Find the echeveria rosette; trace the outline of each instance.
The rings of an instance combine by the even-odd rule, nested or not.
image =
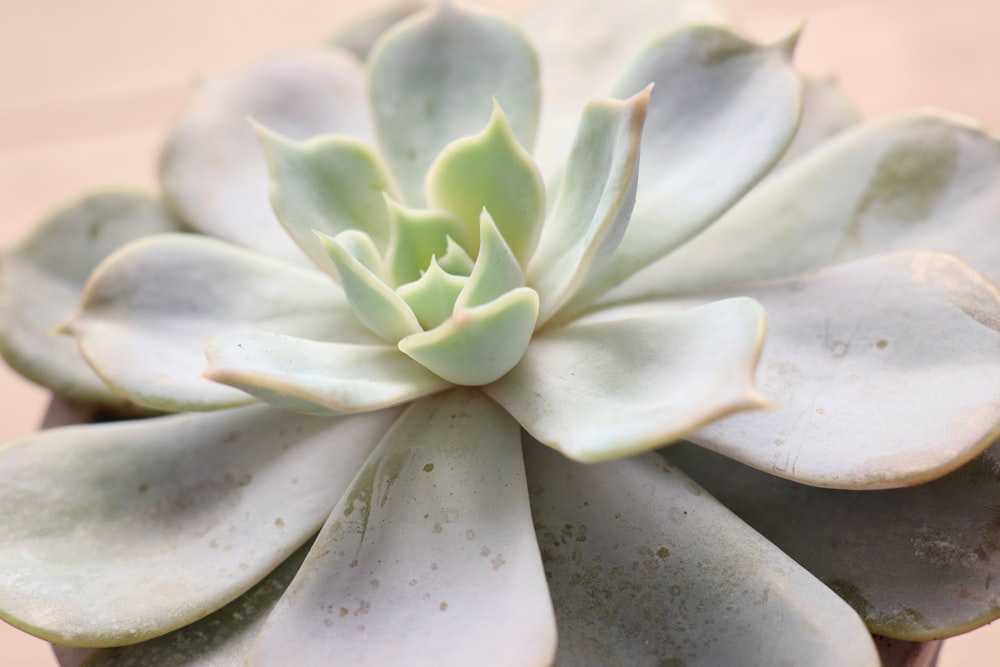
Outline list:
[[[521,35],[505,21],[446,5],[391,31],[368,63],[379,154],[370,149],[363,68],[342,53],[266,66],[201,98],[193,124],[182,119],[163,157],[168,201],[197,229],[301,263],[298,268],[200,235],[154,237],[126,247],[98,271],[72,324],[92,364],[119,394],[163,410],[213,410],[121,425],[63,429],[4,446],[0,471],[19,484],[2,490],[3,521],[19,539],[0,548],[3,571],[18,573],[0,593],[3,617],[55,641],[96,646],[150,640],[93,656],[90,664],[188,664],[194,646],[202,663],[283,662],[289,655],[362,657],[380,664],[547,664],[558,646],[559,663],[631,664],[656,656],[697,664],[811,662],[877,664],[863,625],[832,592],[655,453],[580,467],[523,433],[580,460],[607,459],[650,449],[756,398],[748,382],[762,334],[758,297],[773,313],[762,383],[779,408],[730,418],[690,436],[713,448],[797,480],[862,488],[907,484],[940,475],[976,455],[995,434],[995,389],[987,371],[995,341],[996,288],[956,258],[925,253],[876,257],[802,276],[795,272],[882,249],[950,249],[989,273],[988,253],[973,243],[990,217],[992,139],[951,120],[896,121],[916,139],[885,169],[851,169],[858,153],[896,147],[880,126],[855,132],[798,162],[792,158],[850,122],[836,93],[808,82],[804,117],[795,140],[799,83],[787,64],[789,41],[761,48],[718,28],[686,28],[640,52],[610,51],[606,65],[640,56],[607,100],[586,109],[573,148],[557,130],[539,136],[544,155],[570,155],[566,168],[518,179],[522,196],[504,201],[536,221],[549,200],[545,225],[515,233],[468,167],[483,144],[530,173],[524,154],[537,134],[537,62]],[[511,372],[466,379],[461,389],[398,347],[407,336],[428,336],[455,317],[526,289],[539,295],[531,342]],[[965,224],[895,242],[891,224],[877,234],[884,246],[836,245],[807,230],[861,211],[864,232],[886,220],[934,221],[960,210]],[[839,431],[793,431],[796,456],[783,459],[743,443],[788,429],[780,419],[810,396],[826,414],[840,410]],[[819,262],[772,275],[774,238],[794,227],[793,204],[813,214],[799,238],[813,239]],[[919,198],[920,156],[935,143],[928,126],[963,139],[947,174],[937,171],[934,202]],[[896,623],[897,636],[925,639],[987,619],[989,594],[969,596],[918,636]],[[881,631],[866,578],[829,570],[812,558],[807,564]],[[297,245],[278,247],[261,182],[267,175],[246,116],[259,120],[275,178],[274,207]],[[909,402],[926,413],[879,448],[863,439],[874,413],[887,425]],[[415,219],[451,229],[408,260],[392,242]],[[595,13],[583,3],[555,1],[546,11],[561,25],[592,25]],[[338,104],[319,114],[299,92],[332,81]],[[635,181],[636,118],[648,83],[654,83],[641,142],[641,168]],[[981,584],[983,568],[958,564],[947,591]],[[616,44],[642,44],[652,21],[618,25]],[[209,373],[293,412],[257,404],[247,393],[203,378],[205,343],[214,359]],[[556,82],[560,74],[558,37],[543,44],[542,68]],[[926,382],[972,385],[928,407]],[[798,536],[761,527],[790,554],[803,554]],[[962,539],[982,539],[987,571],[994,558],[987,526],[976,525]],[[596,308],[587,301],[649,263]],[[753,523],[754,497],[726,498]],[[905,588],[937,594],[920,569]],[[322,526],[300,569],[296,549]],[[580,90],[550,100],[560,116]],[[390,304],[390,330],[371,303]],[[726,287],[765,276],[775,283]],[[850,455],[821,455],[846,442]],[[321,130],[352,134],[308,140]],[[853,397],[859,375],[870,387]]]

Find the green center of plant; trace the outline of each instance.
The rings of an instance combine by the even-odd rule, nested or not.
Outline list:
[[[453,142],[442,151],[429,172],[426,185],[429,208],[408,209],[386,196],[390,233],[384,250],[367,233],[353,229],[331,236],[316,232],[336,268],[352,309],[366,328],[439,376],[456,384],[474,386],[496,381],[514,367],[525,352],[538,318],[539,295],[525,284],[524,267],[536,246],[544,214],[544,191],[536,164],[517,142],[502,111],[497,106],[485,131]]]

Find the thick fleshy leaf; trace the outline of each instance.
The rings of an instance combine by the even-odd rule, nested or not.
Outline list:
[[[708,230],[617,291],[619,298],[653,291],[662,294],[693,291],[754,280],[785,277],[849,259],[895,250],[924,250],[954,253],[1000,284],[1000,244],[982,242],[993,237],[1000,214],[1000,142],[979,129],[953,117],[924,113],[902,115],[848,130],[769,179]]]
[[[384,341],[393,343],[406,336],[423,330],[409,305],[378,275],[367,266],[374,259],[366,252],[360,259],[353,256],[346,246],[339,244],[338,239],[323,235],[320,239],[321,244],[335,266],[348,301],[355,315],[370,331]],[[356,237],[351,229],[344,233],[352,242]]]
[[[836,135],[858,123],[859,117],[851,102],[833,79],[820,79],[803,77],[802,86],[802,105],[800,121],[793,140],[783,155],[781,160],[770,173],[769,177],[789,164]]]
[[[99,650],[80,667],[228,667],[245,664],[257,635],[268,615],[298,570],[311,544],[301,548],[245,594],[214,613],[194,623],[162,636],[135,645]]]
[[[531,288],[522,287],[511,291],[486,304],[456,311],[449,319],[434,329],[409,336],[399,341],[398,346],[402,352],[445,380],[458,385],[476,386],[495,381],[512,369],[522,357],[531,340],[538,313],[538,295]]]
[[[385,258],[386,279],[394,287],[417,280],[428,265],[432,257],[445,255],[454,243],[470,250],[477,247],[478,222],[471,227],[449,211],[437,209],[415,209],[403,207],[388,199],[384,202],[388,208],[390,224],[389,246]]]
[[[0,544],[0,617],[47,640],[82,646],[111,646],[139,642],[193,622],[238,597],[286,558],[320,526],[370,451],[391,423],[395,413],[381,412],[335,419],[321,419],[255,406],[220,412],[56,429],[11,442],[0,448],[0,510],[5,538]]]
[[[220,241],[201,236],[164,235],[135,242],[115,254],[97,270],[89,282],[79,311],[69,325],[89,362],[113,389],[139,404],[167,410],[210,409],[253,401],[246,393],[203,379],[205,345],[210,337],[234,331],[263,331],[345,342],[378,342],[354,317],[339,287],[327,275],[266,258]]]
[[[573,133],[581,109],[595,95],[606,94],[625,71],[653,40],[684,24],[726,23],[727,19],[718,6],[702,0],[616,0],[611,12],[606,0],[548,0],[519,17],[518,23],[524,29],[539,52],[545,94],[537,147],[534,152],[547,177],[564,161],[572,143]]]
[[[729,299],[698,308],[681,310],[652,304],[601,311],[578,322],[537,334],[521,362],[507,376],[483,389],[509,411],[535,438],[576,460],[590,462],[631,455],[682,438],[712,420],[736,411],[765,405],[753,386],[752,376],[764,337],[764,310],[751,299]]]
[[[372,49],[384,32],[404,19],[425,8],[428,3],[415,0],[396,1],[348,25],[336,33],[329,41],[330,47],[346,49],[362,61],[366,60]]]
[[[372,135],[363,66],[347,54],[325,51],[292,55],[266,62],[244,73],[206,83],[187,112],[179,119],[167,140],[160,159],[160,181],[167,200],[182,217],[200,231],[272,255],[296,261],[304,261],[302,254],[276,219],[269,198],[269,175],[265,157],[248,117],[291,139],[304,140],[317,135],[335,132],[370,140]]]
[[[800,80],[788,61],[794,39],[760,47],[720,28],[701,26],[677,31],[649,48],[616,89],[616,96],[629,96],[654,82],[641,145],[641,164],[636,201],[628,228],[611,261],[583,288],[576,301],[585,303],[690,239],[715,220],[752,188],[778,161],[794,135],[799,118]]]
[[[697,443],[765,471],[805,483],[838,488],[885,488],[916,484],[938,477],[976,456],[1000,434],[1000,291],[980,274],[952,256],[927,253],[881,255],[779,282],[739,288],[741,292],[761,301],[770,319],[767,348],[757,377],[761,389],[775,404],[773,409],[751,415],[731,415],[690,436]]]
[[[440,2],[432,9],[406,21],[390,31],[374,49],[370,59],[371,97],[379,143],[408,204],[416,207],[425,204],[425,176],[432,162],[446,145],[457,139],[479,133],[490,117],[492,99],[500,104],[506,112],[514,135],[521,145],[531,150],[535,136],[540,100],[537,60],[533,49],[523,34],[505,19],[482,10]]]
[[[752,469],[687,443],[663,452],[753,527],[842,596],[864,618],[872,632],[910,640],[935,639],[968,631],[1000,617],[1000,458],[1000,445],[995,445],[956,472],[931,482],[910,488],[871,492],[832,490],[803,486]]]
[[[650,97],[649,88],[625,101],[594,100],[584,109],[559,195],[544,227],[538,248],[528,268],[529,283],[540,293],[540,321],[544,323],[571,296],[595,266],[601,266],[616,248],[626,230],[635,200],[639,163],[639,150],[642,130]]]
[[[363,412],[396,405],[446,388],[449,384],[393,347],[386,345],[362,345],[322,342],[266,333],[235,333],[211,339],[207,349],[209,365],[205,377],[239,388],[277,407],[319,414]]]
[[[13,368],[26,377],[78,402],[116,409],[130,408],[128,401],[112,393],[81,357],[76,341],[68,337],[54,335],[50,332],[76,308],[88,276],[105,257],[125,243],[147,235],[180,230],[180,223],[170,216],[157,201],[148,195],[123,191],[105,191],[88,195],[61,208],[39,225],[31,235],[0,257],[0,353]]]
[[[467,251],[449,236],[447,239],[445,253],[436,259],[440,267],[453,275],[460,276],[466,276],[470,275],[474,267],[474,261],[469,255]]]
[[[478,391],[460,390],[413,404],[380,444],[331,515],[302,568],[264,627],[253,665],[285,665],[292,654],[300,664],[326,664],[331,655],[344,664],[357,665],[530,667],[550,664],[555,647],[555,625],[530,514],[517,423]]]
[[[397,196],[389,175],[377,154],[365,144],[353,138],[337,135],[322,137],[303,142],[294,142],[263,128],[257,130],[267,155],[272,178],[271,201],[279,220],[298,245],[315,264],[334,276],[338,275],[316,235],[316,231],[333,236],[351,229],[363,231],[382,249],[387,247],[389,232],[388,212],[384,203],[384,196]]]
[[[568,667],[602,667],[606,665],[771,666],[777,665],[876,666],[880,663],[870,636],[857,615],[818,580],[739,519],[678,470],[654,454],[595,465],[578,465],[528,439],[524,448],[534,522],[560,629],[557,665]]]
[[[480,221],[480,248],[468,281],[456,300],[455,309],[465,309],[485,304],[498,298],[507,292],[525,285],[525,277],[520,264],[501,232],[497,227],[488,211],[483,210]]]
[[[454,311],[458,297],[470,280],[466,276],[454,276],[444,271],[433,258],[425,273],[416,281],[402,285],[397,289],[398,293],[412,309],[422,327],[426,330],[434,328],[446,320]]]
[[[475,135],[458,139],[446,146],[430,167],[426,181],[426,197],[429,205],[454,212],[469,228],[477,229],[484,208],[488,212],[521,265],[526,265],[537,243],[546,211],[544,182],[530,154],[519,144],[505,115],[498,104],[494,101],[493,113],[486,128]]]

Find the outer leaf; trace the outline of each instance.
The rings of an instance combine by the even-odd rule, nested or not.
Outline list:
[[[739,289],[762,302],[772,322],[759,376],[761,390],[777,404],[774,409],[753,415],[732,415],[691,436],[697,443],[768,472],[813,485],[841,488],[884,488],[916,484],[939,477],[979,454],[1000,432],[1000,291],[981,275],[951,256],[917,253],[874,257],[782,282]]]
[[[426,2],[415,0],[401,0],[383,7],[338,31],[329,41],[330,47],[346,49],[362,61],[366,60],[372,49],[384,32],[399,22],[426,7]]]
[[[525,667],[549,665],[555,646],[555,626],[530,517],[516,422],[477,391],[460,390],[413,404],[378,447],[332,514],[298,575],[268,621],[258,646],[255,665],[284,665],[291,654],[302,664],[325,664],[331,655],[344,664],[394,665],[447,667],[472,665]]]
[[[602,291],[608,289],[690,239],[726,211],[775,165],[791,140],[798,122],[800,82],[789,62],[791,40],[762,48],[722,29],[704,26],[680,30],[651,46],[618,86],[616,96],[628,96],[655,82],[643,133],[642,158],[636,202],[628,229],[610,262],[584,289],[574,302],[585,304]]]
[[[880,663],[868,632],[852,610],[798,564],[742,522],[679,471],[652,454],[598,465],[580,466],[530,440],[524,445],[533,515],[559,626],[558,666],[601,667],[606,665],[769,666],[780,665],[876,666]]]
[[[818,147],[831,138],[858,123],[859,117],[851,102],[833,79],[821,79],[802,77],[802,107],[800,121],[793,140],[779,162],[769,176],[782,169],[813,149]]]
[[[653,290],[660,294],[686,292],[756,280],[785,277],[851,259],[892,250],[928,250],[955,253],[996,282],[1000,281],[1000,245],[981,241],[994,235],[1000,208],[1000,141],[961,120],[936,114],[921,113],[902,115],[847,131],[766,182],[708,230],[616,293],[622,298]]]
[[[364,412],[399,404],[449,387],[447,383],[391,346],[330,343],[265,333],[236,333],[212,339],[207,348],[209,367],[205,377],[239,388],[277,407],[320,414]]]
[[[995,445],[953,474],[913,488],[873,492],[840,491],[802,486],[746,467],[689,444],[664,451],[667,455],[778,547],[816,575],[853,606],[875,633],[911,640],[934,639],[965,632],[1000,617],[1000,524],[1000,446]]]
[[[311,544],[301,548],[245,594],[214,613],[194,623],[160,637],[134,645],[101,650],[82,663],[81,667],[190,667],[231,667],[245,662],[255,639],[267,616],[285,590],[300,566]]]
[[[56,429],[11,442],[0,448],[0,514],[6,537],[0,545],[0,607],[3,619],[46,639],[79,646],[111,646],[139,642],[193,622],[238,597],[292,553],[321,524],[366,455],[391,422],[393,413],[379,413],[327,421],[256,406],[206,415],[184,415],[137,421]]]
[[[537,148],[533,151],[547,176],[564,161],[572,143],[574,130],[580,111],[593,95],[610,91],[621,75],[653,40],[684,24],[727,23],[724,13],[713,4],[699,0],[615,0],[613,11],[608,10],[607,0],[547,0],[520,17],[519,23],[539,51],[545,94]]]
[[[78,402],[118,409],[129,406],[127,400],[112,394],[81,357],[76,342],[70,337],[52,335],[51,331],[77,306],[87,277],[108,254],[127,242],[146,235],[180,230],[179,224],[149,195],[120,191],[106,191],[92,194],[70,203],[50,216],[25,240],[5,253],[0,260],[0,353],[13,368],[26,377]]]
[[[302,253],[277,222],[268,198],[269,176],[265,158],[248,117],[292,139],[302,140],[324,133],[337,132],[368,140],[372,136],[366,93],[365,75],[362,66],[346,54],[327,51],[292,55],[266,62],[243,74],[206,83],[190,109],[180,118],[167,140],[161,156],[160,171],[161,185],[170,205],[199,231],[269,254],[302,262]]]
[[[540,244],[529,265],[528,274],[531,285],[539,291],[541,302],[540,322],[544,322],[573,295],[592,269],[602,265],[610,257],[625,233],[634,206],[639,166],[639,146],[650,95],[649,88],[625,101],[607,100],[592,100],[584,110],[559,196],[543,230]]]
[[[712,420],[738,410],[763,406],[763,401],[752,386],[752,375],[764,337],[764,311],[750,299],[733,299],[686,311],[653,305],[599,312],[590,319],[541,333],[535,337],[521,362],[507,376],[483,388],[538,439],[577,461],[593,462],[639,453],[683,437]]]
[[[279,220],[298,245],[315,264],[336,278],[338,274],[314,232],[319,231],[332,236],[351,229],[364,232],[382,249],[387,247],[389,231],[388,213],[384,204],[384,195],[397,196],[390,177],[377,154],[360,141],[344,136],[326,136],[303,142],[293,142],[258,126],[258,134],[266,151],[272,179],[271,200]]]
[[[478,133],[490,116],[490,100],[495,99],[505,109],[515,136],[522,145],[530,149],[535,136],[540,94],[537,62],[533,49],[522,33],[504,19],[482,10],[458,7],[443,1],[429,11],[406,21],[388,32],[374,49],[370,58],[371,97],[379,143],[409,206],[424,205],[424,178],[432,162],[445,146],[456,139]]]
[[[377,342],[352,314],[339,287],[325,275],[266,258],[228,244],[201,236],[165,235],[138,241],[119,251],[97,270],[88,284],[80,310],[70,324],[88,360],[111,387],[137,403],[160,409],[212,409],[251,401],[245,393],[203,379],[205,342],[211,337],[233,331],[252,330],[347,342]]]
[[[526,265],[536,246],[545,216],[545,190],[541,175],[531,156],[518,142],[504,113],[496,101],[488,125],[478,134],[458,139],[446,146],[430,167],[426,181],[426,198],[432,206],[451,211],[461,218],[468,228],[477,229],[483,209],[488,211],[507,243],[522,266]]]
[[[489,303],[455,312],[448,320],[434,329],[406,337],[399,341],[398,346],[402,352],[445,380],[458,385],[476,386],[495,381],[513,368],[522,357],[531,340],[538,313],[538,296],[531,288],[522,287],[511,291]]]

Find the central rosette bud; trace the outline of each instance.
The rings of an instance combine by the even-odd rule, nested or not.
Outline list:
[[[355,314],[373,333],[445,380],[462,385],[482,385],[499,379],[518,363],[529,344],[539,313],[539,295],[525,284],[525,267],[537,244],[545,212],[544,189],[537,165],[516,140],[502,111],[496,105],[490,122],[482,133],[450,143],[434,161],[426,180],[427,208],[408,208],[385,195],[389,232],[383,248],[366,232],[352,229],[333,236],[316,232],[337,273]]]

